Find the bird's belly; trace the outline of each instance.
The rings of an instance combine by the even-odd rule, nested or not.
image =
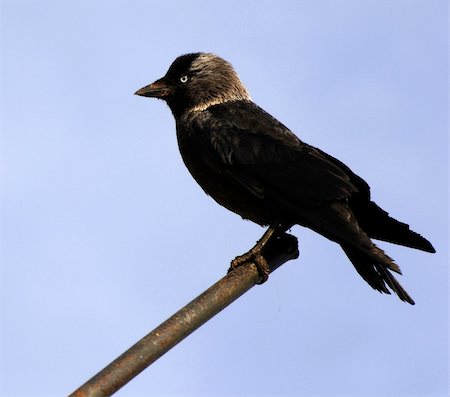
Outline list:
[[[271,212],[264,199],[256,197],[243,186],[233,180],[226,175],[227,171],[223,164],[211,157],[197,154],[196,152],[180,145],[180,150],[184,163],[193,177],[205,192],[212,197],[215,201],[229,210],[240,215],[242,218],[250,220],[261,225],[269,225],[276,221],[275,217]]]

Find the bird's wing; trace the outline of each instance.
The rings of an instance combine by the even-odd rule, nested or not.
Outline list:
[[[319,205],[325,202],[349,198],[352,194],[359,193],[368,194],[368,186],[362,179],[353,174],[347,166],[318,149],[304,143],[295,136],[290,130],[252,102],[241,101],[212,106],[195,118],[192,125],[193,129],[190,137],[202,153],[215,157],[211,163],[219,164],[220,171],[228,178],[239,184],[256,195],[262,196],[268,193],[289,196],[291,200],[308,205]]]

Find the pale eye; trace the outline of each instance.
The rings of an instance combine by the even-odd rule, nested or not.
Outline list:
[[[184,84],[187,83],[188,79],[188,76],[186,75],[182,75],[184,76],[181,76],[179,80],[180,80],[180,82]]]

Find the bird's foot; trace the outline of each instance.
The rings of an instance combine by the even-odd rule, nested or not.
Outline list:
[[[261,249],[255,249],[255,247],[246,253],[238,256],[232,260],[228,272],[232,271],[241,266],[245,264],[252,263],[256,266],[260,276],[260,278],[257,284],[262,284],[267,281],[270,271],[267,261],[261,253]]]
[[[228,273],[241,266],[253,263],[257,268],[260,278],[257,284],[262,284],[268,280],[269,273],[285,262],[289,260],[297,258],[299,255],[297,239],[293,236],[285,233],[274,227],[270,227],[258,241],[255,246],[246,253],[238,256],[232,261]]]
[[[245,264],[252,263],[255,265],[259,273],[260,278],[257,284],[262,284],[267,281],[270,272],[270,268],[267,260],[263,254],[263,252],[270,242],[274,240],[279,233],[279,229],[275,226],[270,226],[263,235],[257,242],[254,247],[250,249],[247,253],[236,257],[231,263],[231,265],[228,271],[229,272]]]

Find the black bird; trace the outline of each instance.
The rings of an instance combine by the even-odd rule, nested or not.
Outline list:
[[[256,246],[245,255],[232,262],[234,266],[251,257],[258,263],[263,282],[267,279],[268,269],[260,253],[263,246],[273,235],[283,233],[296,224],[308,227],[340,245],[358,272],[369,285],[380,292],[390,293],[388,286],[404,302],[415,303],[390,272],[401,273],[398,265],[372,242],[372,238],[430,252],[436,252],[430,242],[409,228],[407,224],[397,221],[370,199],[370,190],[368,184],[337,159],[302,141],[280,122],[255,104],[230,63],[211,53],[193,53],[180,56],[172,64],[164,77],[137,91],[137,95],[159,98],[166,101],[175,118],[178,143],[183,160],[189,171],[205,192],[221,205],[247,219],[269,228]]]

